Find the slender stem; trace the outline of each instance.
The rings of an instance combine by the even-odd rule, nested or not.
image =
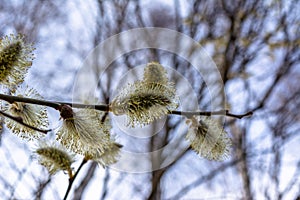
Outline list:
[[[59,110],[62,104],[63,105],[68,105],[75,108],[94,108],[94,109],[108,112],[109,108],[109,106],[104,104],[105,105],[91,105],[75,103],[65,102],[59,102],[42,100],[29,98],[24,97],[1,94],[0,95],[0,99],[4,100],[10,103],[16,102],[20,102],[34,104],[46,106],[51,107],[57,110]]]
[[[0,114],[3,115],[3,116],[15,121],[18,123],[19,123],[24,126],[39,132],[46,134],[52,130],[50,129],[46,130],[40,129],[36,127],[35,127],[23,122],[21,118],[15,117],[8,114],[0,110]]]
[[[16,96],[1,94],[0,95],[0,99],[4,100],[10,103],[16,102],[20,102],[33,104],[42,105],[54,108],[54,109],[58,109],[60,106],[60,104],[55,102],[42,100],[29,98],[24,97]]]
[[[221,110],[219,111],[198,111],[194,112],[184,111],[171,111],[170,114],[179,115],[183,115],[187,117],[191,117],[195,115],[209,116],[216,115],[222,115],[226,116],[233,117],[240,119],[247,116],[250,116],[254,113],[251,111],[244,114],[233,114],[231,113],[227,110]]]
[[[80,165],[74,175],[75,176],[70,177],[69,180],[69,184],[65,194],[63,200],[66,200],[68,196],[68,194],[69,194],[72,187],[73,183],[77,176],[84,164],[86,164],[88,160],[84,158],[83,159]]]
[[[61,105],[68,105],[74,108],[91,108],[102,111],[108,112],[109,110],[109,105],[105,104],[100,105],[92,104],[82,104],[78,103],[62,102],[55,102]]]
[[[253,115],[253,111],[249,111],[249,112],[242,114],[239,115],[230,113],[228,112],[230,111],[226,110],[226,116],[233,117],[240,119],[242,119],[244,117],[252,116]]]

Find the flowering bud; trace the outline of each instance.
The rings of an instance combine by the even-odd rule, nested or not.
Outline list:
[[[118,96],[115,97],[110,106],[111,111],[116,115],[120,115],[125,114],[129,117],[129,124],[133,127],[137,124],[141,125],[145,125],[150,123],[159,118],[169,113],[170,110],[175,110],[178,106],[178,100],[176,96],[175,89],[170,86],[162,85],[159,83],[155,83],[135,82],[134,84],[130,84],[125,88],[121,92]]]
[[[108,165],[109,165],[113,164],[117,162],[120,155],[119,155],[122,145],[113,142],[103,151],[105,152],[101,154],[98,152],[87,152],[85,156],[86,159],[93,160],[97,162],[100,165],[104,167]]]
[[[46,167],[48,170],[50,174],[54,174],[60,170],[68,172],[68,173],[71,178],[72,175],[72,170],[71,166],[74,161],[74,157],[67,152],[67,151],[57,144],[54,143],[50,143],[40,142],[38,147],[34,152],[40,164]]]
[[[231,144],[231,141],[226,132],[220,127],[216,121],[210,118],[206,117],[201,118],[199,117],[194,117],[186,121],[189,125],[189,129],[186,138],[191,144],[191,148],[195,151],[201,156],[210,160],[223,160],[228,156],[229,152],[229,148]]]
[[[167,77],[167,73],[163,66],[156,62],[151,62],[150,64],[149,62],[144,70],[144,74],[143,81],[147,83],[159,83],[163,85],[168,85],[169,83],[167,82],[169,82]]]
[[[68,105],[62,105],[60,109],[60,116],[64,119],[72,119],[74,115],[72,108]]]
[[[15,117],[20,119],[24,123],[40,129],[46,129],[49,124],[48,120],[46,107],[32,104],[28,104],[20,102],[16,102],[7,105],[5,109],[7,110],[9,114]],[[18,136],[23,139],[29,140],[41,138],[43,134],[21,124],[9,118],[5,118],[5,123],[8,128],[14,133]],[[42,98],[37,92],[37,91],[32,88],[26,87],[19,87],[13,94],[17,96],[28,97],[33,98],[40,99]]]
[[[61,127],[57,132],[58,140],[63,146],[72,151],[79,154],[84,155],[88,152],[98,152],[101,154],[108,148],[111,143],[110,138],[110,134],[109,132],[111,127],[110,125],[108,116],[106,116],[104,112],[97,111],[92,109],[83,109],[73,110],[69,105],[64,105],[61,109],[61,115],[64,119],[63,123]]]
[[[32,60],[34,59],[32,52],[34,49],[31,44],[24,44],[24,36],[20,34],[16,36],[11,34],[10,37],[6,36],[0,40],[0,83],[5,85],[14,89],[13,87],[17,86],[24,81],[24,78],[29,68],[32,64]]]

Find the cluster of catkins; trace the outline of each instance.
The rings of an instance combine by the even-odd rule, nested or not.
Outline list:
[[[42,130],[47,129],[49,125],[46,107],[41,105],[32,104],[20,102],[2,102],[2,109],[14,118],[5,118],[6,127],[21,138],[25,140],[37,141],[38,145],[34,152],[38,161],[44,166],[53,174],[61,170],[66,171],[71,178],[73,174],[71,165],[75,160],[75,154],[83,155],[86,160],[93,160],[104,166],[112,164],[118,161],[120,154],[121,145],[117,143],[110,133],[111,125],[109,116],[107,112],[97,110],[89,108],[73,108],[69,105],[65,104],[60,105],[58,109],[62,120],[62,124],[57,130],[55,140],[47,142],[44,138],[45,134],[19,123],[19,121]],[[121,89],[119,93],[112,101],[109,105],[109,111],[116,115],[126,115],[128,118],[128,125],[132,127],[147,125],[177,109],[179,103],[179,99],[176,93],[175,85],[169,81],[166,71],[163,66],[155,62],[151,62],[145,67],[143,79],[128,85]],[[6,36],[0,40],[0,83],[5,90],[11,95],[36,99],[42,99],[36,90],[24,84],[24,78],[34,59],[32,44],[29,44],[24,41],[24,35],[14,35]],[[199,155],[211,160],[221,160],[227,156],[229,151],[230,141],[225,131],[220,127],[216,121],[208,117],[194,116],[185,120],[189,127],[186,138],[190,143],[192,149],[196,151]]]

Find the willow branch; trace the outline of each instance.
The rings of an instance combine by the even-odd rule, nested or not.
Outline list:
[[[170,114],[179,115],[183,115],[187,117],[191,117],[195,115],[210,116],[216,115],[220,115],[232,117],[236,118],[241,119],[248,116],[250,116],[254,113],[252,111],[242,114],[234,114],[229,112],[229,110],[221,110],[219,111],[197,111],[193,112],[185,111],[171,111]]]
[[[42,100],[29,98],[24,97],[16,96],[1,94],[0,95],[0,99],[4,100],[10,103],[19,102],[34,104],[38,105],[42,105],[54,108],[55,109],[59,109],[59,108],[61,105],[59,103],[55,102]]]
[[[109,111],[109,105],[105,104],[83,104],[77,103],[61,102],[55,102],[58,103],[61,105],[68,105],[74,108],[91,108],[102,111],[107,112]]]
[[[41,100],[35,99],[22,97],[0,94],[0,99],[4,100],[10,103],[17,102],[21,102],[25,103],[36,104],[51,107],[57,110],[60,110],[61,106],[64,105],[68,105],[74,108],[91,108],[102,111],[107,112],[109,112],[109,105],[107,104],[103,104],[99,105],[99,104],[94,105],[90,104],[82,104],[78,103],[62,102],[51,101]],[[216,115],[220,115],[232,117],[240,119],[249,116],[250,116],[254,113],[252,111],[242,114],[234,114],[229,112],[229,110],[222,110],[218,111],[197,111],[193,112],[187,111],[170,111],[170,114],[177,115],[183,115],[187,117],[191,117],[195,115],[210,116]]]
[[[93,108],[97,110],[106,111],[106,113],[109,109],[109,106],[107,105],[91,105],[75,103],[65,102],[61,102],[42,100],[29,98],[25,97],[15,96],[10,95],[0,94],[0,99],[4,100],[10,103],[16,102],[20,102],[32,104],[41,105],[53,108],[57,110],[59,110],[60,109],[62,105],[68,105],[75,108]]]
[[[86,164],[88,160],[84,158],[83,159],[80,165],[74,175],[75,176],[73,176],[69,178],[69,182],[68,187],[64,196],[63,200],[66,200],[68,196],[68,194],[69,194],[72,187],[73,183],[77,176],[84,164]]]
[[[46,130],[40,129],[36,127],[35,127],[23,122],[22,118],[12,116],[0,110],[0,114],[3,115],[3,116],[15,121],[20,124],[24,126],[39,132],[46,134],[52,130],[50,129]]]

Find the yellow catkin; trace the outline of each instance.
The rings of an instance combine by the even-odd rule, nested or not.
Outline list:
[[[7,85],[10,89],[14,90],[16,86],[22,83],[29,68],[31,67],[34,57],[32,53],[34,49],[31,44],[26,44],[24,41],[24,36],[20,34],[16,36],[12,34],[10,36],[6,36],[0,40],[0,84]]]
[[[86,159],[95,161],[96,162],[103,167],[113,164],[117,162],[120,156],[120,150],[122,147],[123,146],[117,143],[111,143],[104,151],[102,154],[98,152],[87,152],[85,156]]]
[[[35,153],[40,164],[47,168],[50,174],[54,174],[59,171],[65,171],[69,173],[70,176],[72,174],[72,170],[71,166],[74,161],[73,156],[71,155],[67,152],[61,147],[53,143],[53,144],[42,143],[39,145],[41,146],[36,149]]]
[[[229,153],[229,149],[231,145],[231,141],[226,132],[220,127],[216,121],[208,117],[201,117],[197,116],[187,120],[187,124],[189,124],[189,129],[186,138],[190,143],[193,150],[198,154],[203,157],[210,160],[217,160],[221,161],[228,157]]]
[[[109,117],[103,112],[92,109],[75,109],[72,114],[72,118],[67,117],[66,119],[63,119],[63,123],[57,133],[57,140],[65,147],[71,151],[78,154],[84,155],[88,152],[99,152],[100,154],[104,153],[105,149],[111,144],[110,133],[111,127]],[[70,117],[70,114],[65,115]]]
[[[28,104],[19,102],[14,102],[14,103],[6,105],[5,108],[9,114],[15,117],[19,118],[25,123],[34,127],[41,129],[47,129],[49,124],[48,120],[47,111],[45,106],[40,106],[32,104]],[[31,140],[40,138],[44,136],[44,134],[36,131],[30,128],[26,127],[15,121],[5,117],[5,123],[8,128],[15,134],[21,138],[27,140]],[[37,91],[32,88],[26,87],[20,87],[12,94],[16,96],[35,98],[40,99],[43,99],[37,92]]]
[[[138,81],[133,84],[129,84],[127,87],[123,88],[120,94],[114,98],[110,106],[112,112],[116,115],[121,115],[126,114],[129,119],[129,124],[133,127],[136,125],[146,125],[163,116],[169,113],[170,110],[175,110],[178,106],[178,99],[176,96],[176,92],[174,88],[163,85],[159,83],[147,83]]]
[[[159,83],[162,85],[168,85],[169,79],[168,81],[167,74],[167,73],[163,66],[156,62],[151,62],[150,64],[149,62],[144,70],[144,74],[143,81],[147,83]]]

